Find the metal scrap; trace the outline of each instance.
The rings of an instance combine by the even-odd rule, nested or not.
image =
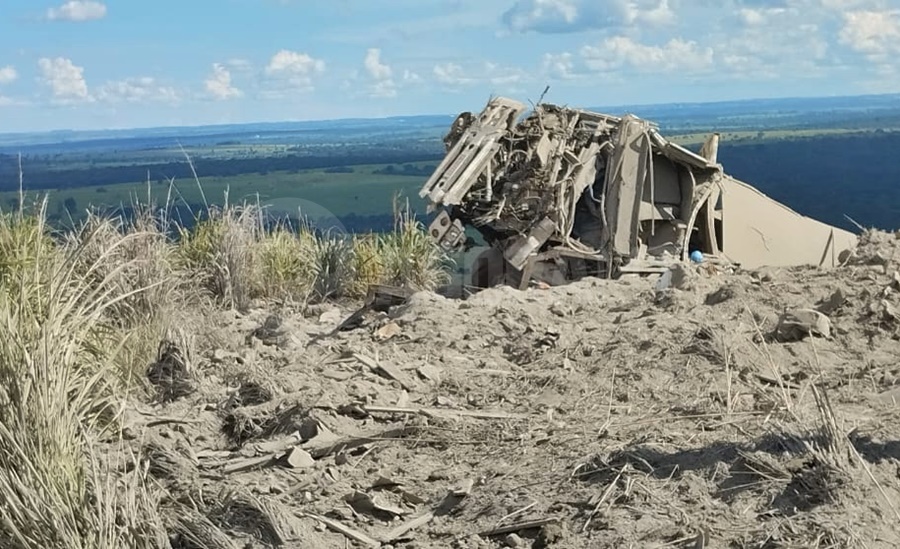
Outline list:
[[[472,245],[464,230],[471,228],[480,233],[488,247],[472,265],[472,284],[481,287],[506,284],[525,289],[531,282],[555,285],[586,276],[612,278],[627,274],[665,273],[673,263],[694,261],[752,267],[762,265],[837,265],[856,244],[856,235],[802,216],[725,173],[718,161],[719,134],[711,134],[697,153],[664,139],[655,124],[630,114],[618,116],[542,103],[528,112],[524,103],[500,97],[491,99],[480,114],[460,113],[445,138],[446,156],[419,192],[429,202],[431,211],[440,210],[428,230],[443,249],[454,252]]]

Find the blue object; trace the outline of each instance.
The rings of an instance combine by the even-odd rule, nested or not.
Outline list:
[[[694,251],[690,253],[690,259],[695,263],[701,263],[703,260],[703,253],[698,250],[694,250]]]

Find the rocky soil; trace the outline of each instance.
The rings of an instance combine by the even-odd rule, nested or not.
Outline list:
[[[503,287],[483,291],[463,300],[422,292],[386,313],[372,313],[356,328],[329,334],[354,308],[320,305],[303,310],[269,307],[207,319],[218,335],[217,349],[205,356],[187,357],[176,346],[162,349],[152,377],[159,388],[158,403],[129,410],[126,432],[130,452],[166,492],[164,505],[176,510],[170,528],[175,547],[390,547],[399,548],[900,547],[900,234],[868,233],[854,258],[837,269],[771,269],[726,272],[708,265],[683,267],[664,283],[657,279],[583,280],[564,287],[518,291]]]

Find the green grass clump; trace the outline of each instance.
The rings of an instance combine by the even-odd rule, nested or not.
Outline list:
[[[396,223],[394,231],[381,237],[380,253],[384,268],[384,284],[407,287],[417,290],[433,290],[450,282],[450,259],[433,241],[423,226],[412,215],[407,204],[406,209],[395,214]]]
[[[263,293],[265,297],[295,300],[305,300],[309,296],[312,284],[315,276],[312,261],[317,245],[316,238],[311,232],[304,230],[295,233],[289,227],[281,226],[264,236],[259,247],[260,275]]]
[[[349,294],[354,297],[362,297],[366,295],[370,286],[385,283],[386,279],[386,273],[382,245],[382,240],[379,235],[370,234],[356,236],[353,241],[354,257],[353,267],[354,271],[354,280],[349,290]]]
[[[210,208],[208,219],[199,222],[193,230],[180,229],[180,255],[186,267],[199,278],[203,287],[215,298],[226,305],[242,310],[246,309],[253,298],[261,293],[261,284],[259,277],[257,246],[263,236],[259,207],[246,204],[242,206],[226,206],[220,209]]]
[[[331,233],[318,236],[313,250],[312,263],[313,276],[311,296],[314,300],[319,301],[342,298],[348,296],[354,284],[356,276],[355,269],[355,257],[353,241],[345,235]]]

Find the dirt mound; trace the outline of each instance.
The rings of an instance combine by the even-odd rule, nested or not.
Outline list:
[[[177,546],[292,547],[446,547],[900,547],[900,484],[896,478],[900,456],[900,337],[900,240],[896,234],[865,234],[859,251],[837,270],[769,269],[725,273],[697,265],[663,283],[656,279],[586,280],[549,290],[488,289],[462,301],[424,292],[350,330],[328,335],[352,310],[321,310],[311,317],[285,310],[257,310],[209,320],[221,324],[220,340],[231,343],[194,359],[192,390],[173,393],[129,428],[150,474],[169,491],[172,538]]]

